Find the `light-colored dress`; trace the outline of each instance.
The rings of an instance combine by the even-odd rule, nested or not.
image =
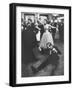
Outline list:
[[[47,48],[47,43],[50,42],[53,46],[54,44],[52,35],[48,30],[48,25],[45,26],[46,31],[44,32],[42,37],[40,43],[39,47],[42,48]]]

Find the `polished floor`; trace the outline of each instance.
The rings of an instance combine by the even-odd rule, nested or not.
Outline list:
[[[27,77],[40,76],[51,76],[51,73],[54,67],[52,65],[48,64],[46,67],[35,74],[33,72],[31,68],[32,65],[36,67],[38,67],[42,62],[42,60],[40,60],[33,63],[29,63],[28,65],[26,65],[22,63],[22,72],[21,73],[22,77]],[[59,63],[57,68],[54,72],[54,76],[64,75],[64,46],[63,42],[62,42],[58,40],[56,40],[55,45],[56,46],[57,46],[59,50],[60,50],[62,54],[60,56]],[[43,58],[43,57],[42,56],[42,58]]]

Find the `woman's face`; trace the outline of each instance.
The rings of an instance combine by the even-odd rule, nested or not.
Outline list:
[[[47,22],[48,21],[44,20],[44,24],[47,24]]]

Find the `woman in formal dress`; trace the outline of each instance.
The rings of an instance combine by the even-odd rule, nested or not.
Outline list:
[[[42,48],[48,48],[46,46],[49,41],[53,46],[54,44],[54,43],[52,35],[50,31],[51,27],[49,24],[45,24],[44,27],[44,31],[45,31],[42,36],[39,47],[39,49]]]

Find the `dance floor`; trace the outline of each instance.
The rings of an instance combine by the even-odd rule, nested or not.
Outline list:
[[[22,77],[31,77],[35,76],[33,77],[38,76],[50,76],[53,69],[53,66],[51,65],[47,65],[46,67],[35,74],[33,72],[31,68],[31,65],[35,65],[37,67],[38,64],[39,66],[42,61],[40,60],[38,61],[37,62],[28,64],[28,66],[27,66],[24,64],[22,64],[22,72],[21,73]],[[57,68],[54,73],[54,76],[63,75],[64,75],[64,46],[63,42],[57,41],[55,42],[55,46],[57,46],[59,50],[60,50],[62,54],[60,56],[59,63]],[[43,57],[42,56],[42,58],[43,58]]]

